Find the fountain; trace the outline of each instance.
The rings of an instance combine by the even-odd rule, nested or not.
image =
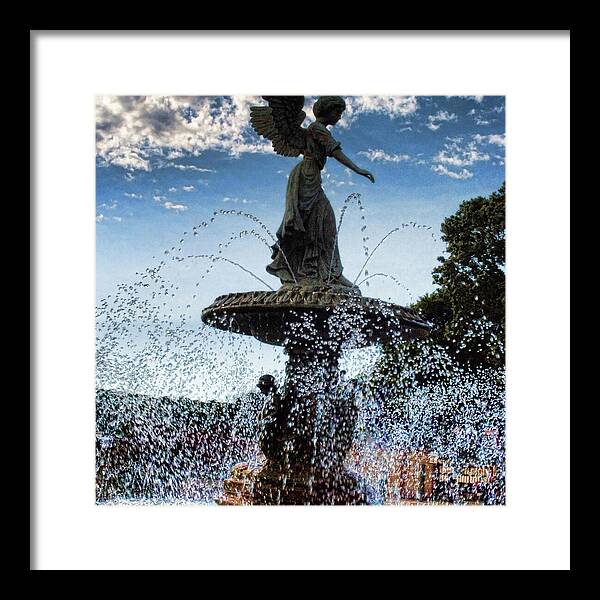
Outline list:
[[[233,293],[221,296],[202,311],[202,322],[219,329],[253,337],[263,343],[282,346],[287,356],[283,388],[280,393],[271,381],[263,380],[260,388],[267,398],[262,416],[264,432],[259,443],[267,461],[255,471],[243,466],[235,467],[232,477],[226,481],[222,504],[365,504],[369,502],[368,492],[355,475],[346,470],[344,464],[353,440],[357,412],[355,402],[339,371],[339,360],[343,352],[376,344],[393,344],[401,340],[421,338],[427,335],[430,325],[413,311],[389,302],[362,296],[358,287],[343,276],[337,241],[338,234],[332,209],[321,187],[320,173],[328,156],[332,157],[350,169],[374,182],[373,176],[346,157],[326,127],[338,121],[344,109],[344,101],[338,97],[321,97],[313,108],[317,121],[305,129],[300,126],[305,117],[303,97],[264,97],[269,105],[251,108],[251,122],[258,133],[272,140],[275,151],[285,156],[304,156],[289,176],[284,218],[278,231],[268,272],[279,277],[282,285],[278,290]]]

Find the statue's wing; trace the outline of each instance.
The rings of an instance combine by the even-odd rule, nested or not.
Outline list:
[[[253,128],[258,134],[271,140],[274,149],[279,155],[296,157],[306,148],[306,130],[301,126],[306,116],[303,110],[304,102],[304,96],[263,96],[269,106],[254,106],[250,108],[250,120]]]

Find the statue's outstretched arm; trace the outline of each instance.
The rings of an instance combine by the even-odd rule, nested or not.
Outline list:
[[[344,154],[340,148],[338,148],[330,155],[343,165],[347,167],[359,175],[363,176],[370,180],[373,184],[375,182],[374,177],[370,172],[366,170],[359,167]]]

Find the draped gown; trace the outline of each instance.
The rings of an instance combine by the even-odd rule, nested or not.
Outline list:
[[[290,174],[288,181],[284,216],[277,233],[278,244],[273,245],[272,262],[266,268],[267,272],[278,277],[283,284],[296,283],[329,283],[353,286],[342,274],[342,266],[338,247],[336,223],[333,209],[322,187],[321,172],[327,160],[342,145],[332,137],[327,127],[318,121],[311,124],[307,129],[307,141],[303,159],[295,167]]]

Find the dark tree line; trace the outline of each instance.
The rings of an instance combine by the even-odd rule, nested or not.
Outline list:
[[[413,307],[433,323],[435,328],[430,337],[432,341],[449,349],[462,364],[500,367],[504,364],[505,320],[505,184],[500,189],[486,197],[477,197],[462,203],[455,214],[445,219],[441,227],[443,241],[448,245],[446,255],[438,258],[440,264],[433,270],[433,282],[439,286],[435,291],[422,297]]]

